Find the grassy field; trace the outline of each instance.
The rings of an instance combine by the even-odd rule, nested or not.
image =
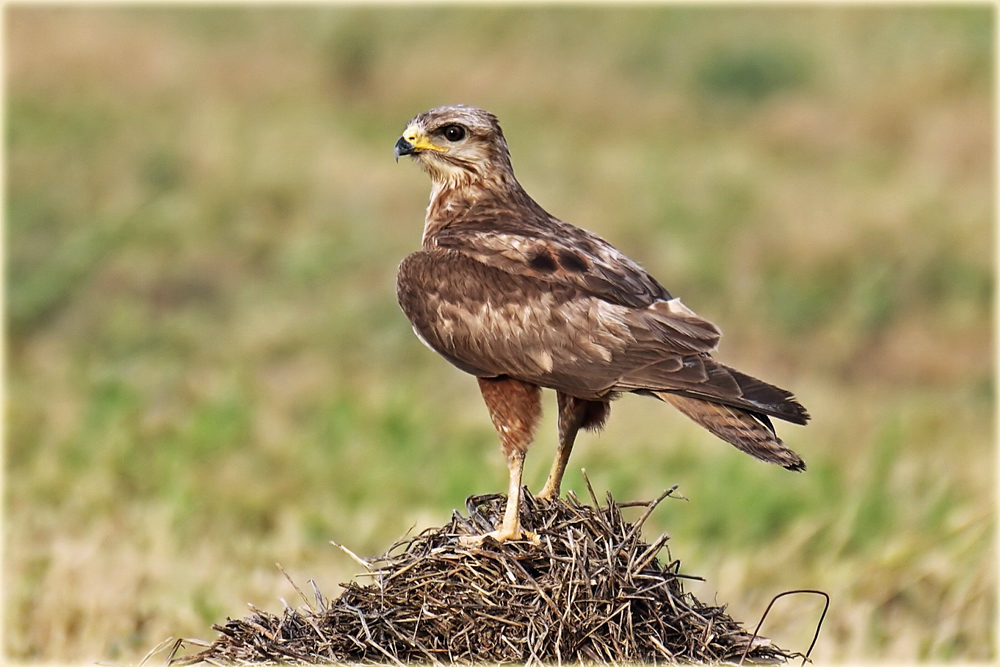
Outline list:
[[[392,146],[409,117],[432,106],[459,101],[486,107],[501,116],[521,182],[552,213],[604,235],[725,332],[719,358],[796,392],[815,418],[809,426],[780,429],[810,467],[803,475],[753,461],[652,400],[630,396],[617,404],[606,432],[581,438],[566,483],[585,498],[580,469],[618,500],[649,499],[676,482],[689,501],[668,501],[647,524],[651,536],[667,530],[684,571],[706,578],[692,590],[752,626],[773,594],[793,588],[825,589],[834,601],[814,658],[825,661],[995,660],[996,603],[993,294],[994,15],[991,7],[642,8],[56,7],[5,6],[6,11],[6,323],[4,527],[4,652],[10,660],[134,662],[169,635],[211,638],[210,623],[246,614],[248,601],[273,611],[297,596],[273,565],[278,561],[301,584],[312,577],[331,598],[358,567],[327,542],[333,538],[361,554],[377,554],[408,529],[442,524],[468,495],[505,489],[505,466],[474,382],[419,345],[394,300],[395,265],[418,245],[429,183],[414,165],[392,161]],[[792,598],[773,613],[763,631],[788,649],[806,649],[819,605]],[[553,399],[526,470],[525,482],[538,489],[554,452]]]

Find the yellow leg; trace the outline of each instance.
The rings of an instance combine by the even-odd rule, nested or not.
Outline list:
[[[570,396],[561,392],[557,392],[557,398],[559,414],[559,441],[558,450],[545,485],[538,495],[539,498],[550,499],[559,498],[561,483],[579,428],[596,429],[602,427],[607,418],[610,408],[606,401],[591,401]]]
[[[516,449],[508,459],[509,477],[508,496],[503,521],[500,528],[487,534],[500,542],[525,538],[537,542],[538,538],[533,534],[522,531],[520,523],[519,510],[521,491],[521,482],[525,453]]]
[[[522,530],[520,522],[519,509],[521,493],[521,480],[525,455],[524,451],[516,450],[508,457],[509,479],[507,501],[503,519],[499,528],[480,536],[467,536],[460,539],[462,543],[471,546],[480,546],[485,538],[489,537],[501,543],[510,540],[517,540],[526,539],[540,545],[540,538],[534,533]]]
[[[506,457],[509,474],[508,496],[503,520],[499,528],[483,536],[462,540],[468,544],[479,544],[487,535],[500,542],[526,538],[538,543],[537,536],[523,531],[520,524],[519,511],[522,474],[525,456],[540,415],[540,387],[507,377],[494,378],[479,378],[480,389],[498,434]]]
[[[575,439],[576,432],[574,430],[573,435],[565,439],[561,437],[558,447],[557,454],[554,460],[546,482],[543,488],[540,492],[537,497],[551,500],[559,497],[560,493],[561,481],[564,475],[567,464]]]

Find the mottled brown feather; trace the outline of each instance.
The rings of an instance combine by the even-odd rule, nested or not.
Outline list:
[[[656,394],[696,422],[717,436],[758,459],[780,465],[791,470],[802,471],[806,470],[806,465],[796,453],[784,446],[782,442],[776,435],[770,422],[751,412],[709,401],[664,392]]]

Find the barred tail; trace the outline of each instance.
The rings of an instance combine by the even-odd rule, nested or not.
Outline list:
[[[706,400],[692,398],[669,392],[657,391],[651,393],[672,405],[694,421],[715,435],[748,454],[762,460],[780,465],[788,469],[800,471],[805,470],[805,464],[795,452],[785,446],[775,433],[770,421],[766,415],[737,408]]]

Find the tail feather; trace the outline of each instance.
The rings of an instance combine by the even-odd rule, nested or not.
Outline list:
[[[802,425],[808,421],[810,417],[807,411],[795,398],[791,392],[763,381],[724,365],[717,364],[734,379],[739,386],[742,400],[748,402],[759,408],[763,412],[790,422]]]
[[[805,424],[810,418],[806,409],[799,403],[791,392],[748,375],[718,362],[707,355],[691,355],[680,361],[675,357],[660,360],[632,369],[618,381],[616,389],[641,393],[652,393],[671,392],[689,397],[726,405],[757,414],[764,414],[798,424]]]
[[[785,446],[777,436],[770,421],[766,415],[707,400],[698,399],[669,392],[657,391],[651,393],[672,405],[694,421],[715,435],[748,454],[762,460],[780,465],[788,469],[800,471],[805,470],[805,464],[795,452]]]

